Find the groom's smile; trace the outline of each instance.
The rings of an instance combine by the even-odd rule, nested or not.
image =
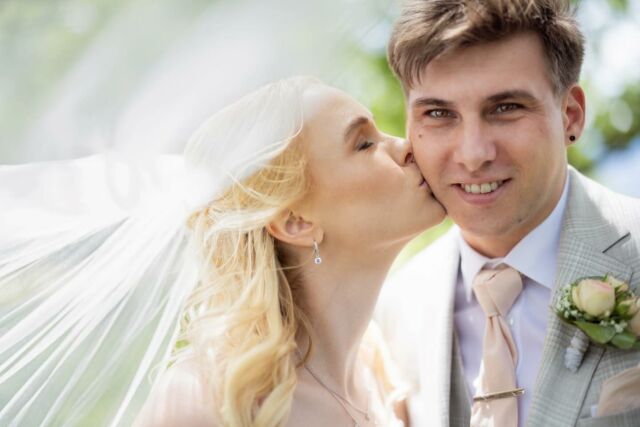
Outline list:
[[[484,180],[466,181],[468,183],[452,184],[453,188],[461,193],[459,197],[467,203],[478,206],[487,205],[495,202],[501,195],[505,191],[505,187],[509,185],[511,179],[497,179],[493,180]]]
[[[461,189],[463,189],[466,193],[477,194],[484,194],[493,192],[502,185],[504,181],[500,180],[495,180],[495,181],[476,184],[477,183],[469,184],[460,184]]]
[[[484,247],[483,240],[504,241],[506,247],[520,240],[548,216],[559,199],[564,187],[566,172],[566,147],[569,143],[564,126],[575,95],[571,90],[556,94],[551,81],[541,42],[536,34],[524,32],[499,41],[453,49],[432,60],[423,70],[420,80],[408,89],[408,134],[413,145],[416,161],[438,200],[444,205],[449,215],[460,227],[466,240],[479,251],[491,256],[503,256],[500,251]]]

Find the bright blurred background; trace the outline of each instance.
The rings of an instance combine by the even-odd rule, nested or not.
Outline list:
[[[400,6],[396,0],[327,0],[314,2],[283,0],[6,0],[0,2],[0,163],[9,164],[78,157],[110,149],[127,151],[139,154],[179,152],[193,129],[206,117],[234,99],[268,81],[295,74],[312,74],[347,91],[371,108],[381,129],[392,134],[404,135],[404,113],[401,89],[386,64],[385,49],[390,30]],[[619,192],[640,197],[640,15],[639,0],[580,0],[578,17],[589,44],[582,79],[588,98],[588,129],[577,145],[570,149],[570,161],[577,168]],[[400,258],[404,260],[451,225],[447,222],[415,239]]]

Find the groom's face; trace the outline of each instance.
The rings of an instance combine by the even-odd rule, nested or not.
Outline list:
[[[457,49],[438,58],[427,65],[419,81],[408,93],[408,131],[418,165],[433,191],[454,221],[459,225],[466,240],[478,250],[490,256],[502,256],[552,211],[561,195],[566,175],[566,146],[568,142],[566,104],[572,102],[572,93],[556,95],[553,90],[541,42],[536,34],[524,33],[500,41]]]

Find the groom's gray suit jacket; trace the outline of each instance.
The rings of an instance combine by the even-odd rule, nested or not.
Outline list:
[[[412,427],[468,426],[471,404],[464,378],[453,323],[454,289],[457,281],[460,259],[457,235],[460,231],[455,228],[417,255],[385,283],[376,312],[376,317],[399,367],[409,384],[411,394],[408,404]],[[615,277],[628,282],[636,291],[640,291],[640,201],[614,193],[571,169],[568,202],[564,215],[559,248],[555,290],[582,277],[612,273]],[[578,371],[572,374],[564,365],[564,355],[575,329],[559,320],[550,307],[542,364],[537,379],[534,395],[527,422],[529,427],[606,426],[640,426],[640,395],[638,408],[607,417],[591,418],[591,406],[597,404],[604,380],[640,364],[640,351],[605,348],[591,344]]]

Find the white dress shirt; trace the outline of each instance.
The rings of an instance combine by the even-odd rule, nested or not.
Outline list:
[[[567,175],[567,180],[560,200],[552,212],[543,222],[520,241],[504,258],[490,259],[476,252],[460,237],[461,261],[455,295],[454,324],[460,345],[464,374],[471,396],[475,396],[480,367],[486,318],[473,293],[472,284],[477,273],[486,265],[490,268],[503,263],[519,271],[523,279],[523,290],[506,317],[509,324],[518,352],[518,362],[516,370],[517,386],[525,388],[525,394],[518,398],[518,411],[519,425],[524,426],[529,407],[532,399],[536,377],[540,366],[545,335],[556,271],[558,249],[563,215],[566,205],[569,179]]]

